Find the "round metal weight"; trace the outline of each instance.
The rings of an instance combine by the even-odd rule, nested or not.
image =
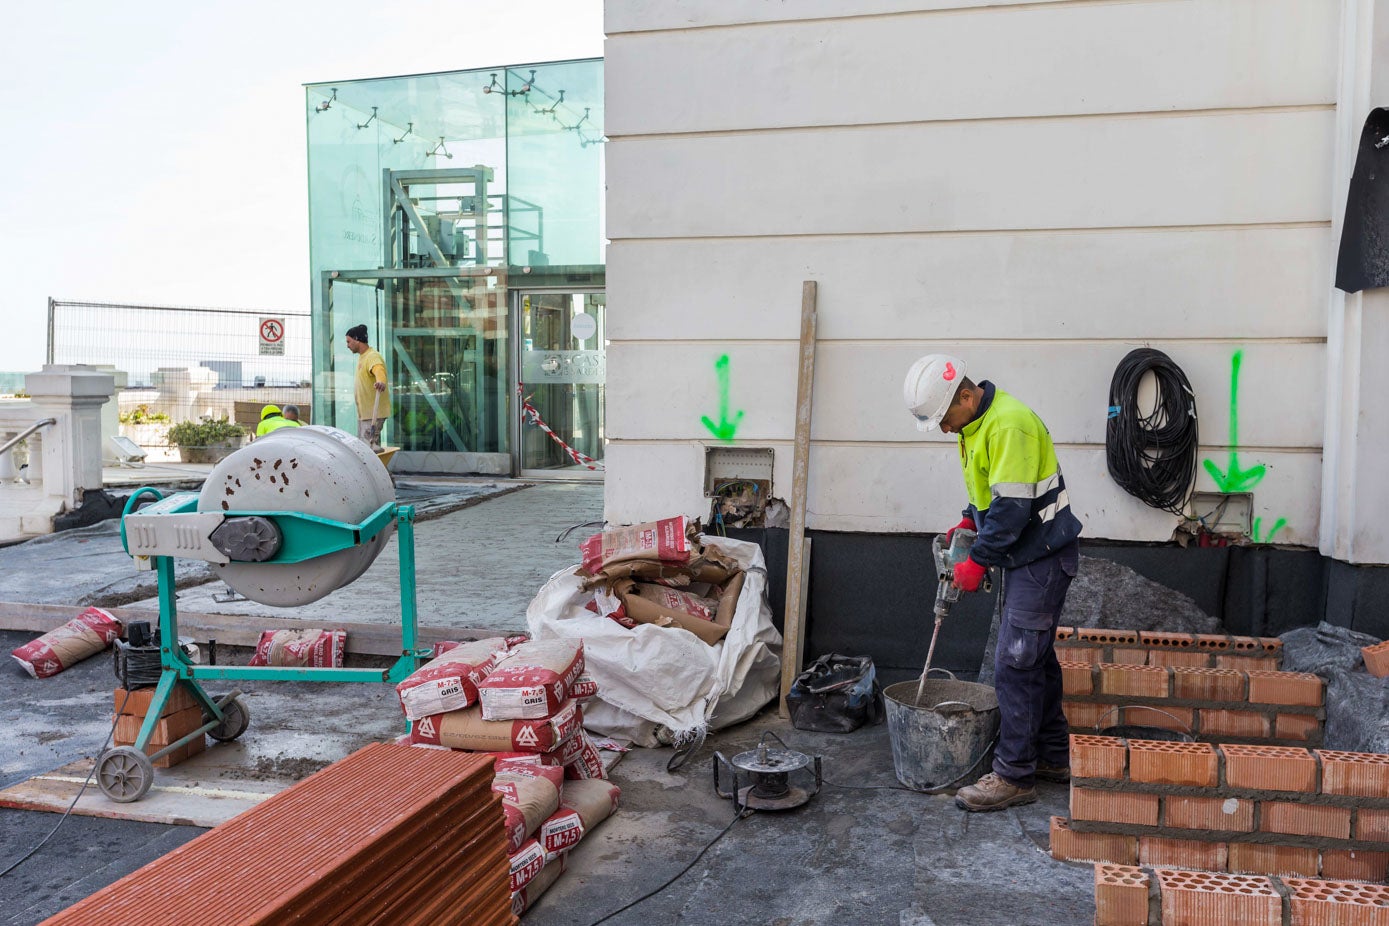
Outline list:
[[[307,426],[277,429],[229,455],[211,471],[198,498],[198,511],[296,512],[347,523],[358,523],[396,497],[390,475],[365,442],[343,431],[331,427]],[[296,563],[235,562],[212,566],[214,572],[234,590],[259,603],[286,608],[311,603],[352,582],[368,568],[385,545],[394,529],[393,523],[363,544]]]
[[[249,710],[238,697],[222,707],[223,719],[220,724],[208,730],[207,735],[218,741],[226,742],[236,739],[246,730],[250,722]]]
[[[123,803],[138,801],[147,794],[153,784],[154,770],[151,761],[144,753],[130,746],[120,746],[106,752],[99,757],[96,772],[97,781],[102,791],[113,801]]]

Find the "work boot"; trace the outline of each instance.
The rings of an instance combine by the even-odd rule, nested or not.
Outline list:
[[[998,811],[1012,806],[1034,802],[1037,798],[1035,787],[1022,788],[995,773],[989,773],[980,778],[975,784],[960,789],[955,796],[955,804],[963,810],[974,812]]]
[[[1059,766],[1046,764],[1038,762],[1035,771],[1035,777],[1039,780],[1051,782],[1065,783],[1070,781],[1071,774],[1068,766]]]

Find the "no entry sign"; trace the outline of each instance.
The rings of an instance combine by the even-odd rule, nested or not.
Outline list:
[[[285,352],[284,341],[285,327],[283,318],[260,318],[259,323],[259,355],[283,356]]]

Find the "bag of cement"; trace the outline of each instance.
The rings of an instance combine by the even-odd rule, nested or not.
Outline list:
[[[701,539],[707,550],[716,550],[744,571],[745,581],[723,639],[711,645],[692,635],[644,623],[628,629],[611,620],[599,620],[584,606],[594,599],[575,566],[558,572],[542,587],[527,609],[527,625],[536,639],[583,639],[586,669],[600,690],[584,709],[585,727],[594,732],[651,747],[659,745],[655,735],[658,725],[668,729],[679,746],[696,741],[710,729],[718,729],[748,719],[778,693],[781,637],[774,627],[766,594],[766,570],[762,552],[756,544],[705,535]]]
[[[709,645],[713,645],[723,638],[731,625],[744,582],[744,573],[738,572],[727,584],[713,604],[712,617],[704,617],[712,609],[699,602],[711,601],[681,591],[647,583],[637,583],[630,579],[618,580],[614,586],[614,592],[621,601],[628,616],[637,622],[664,627],[676,627],[687,630]]]
[[[676,611],[707,621],[714,621],[719,607],[719,599],[702,597],[691,592],[655,583],[637,582],[632,588],[633,592],[641,598],[655,603],[664,609]]]
[[[13,650],[11,656],[34,678],[50,677],[104,649],[120,636],[122,625],[112,614],[100,608],[91,607],[63,625]]]
[[[583,722],[575,702],[569,701],[550,717],[529,720],[489,721],[482,718],[479,705],[423,718],[413,724],[410,734],[412,742],[446,746],[450,748],[486,752],[514,752],[547,753],[553,751],[577,733]]]
[[[250,666],[270,666],[314,668],[339,667],[343,666],[346,630],[300,629],[284,630],[262,632],[249,663]]]
[[[502,796],[502,800],[509,853],[519,851],[528,838],[559,808],[560,790],[553,778],[527,772],[518,766],[513,766],[495,776],[491,789]],[[546,767],[537,765],[530,767],[538,771]]]
[[[568,855],[562,855],[546,863],[539,873],[535,875],[523,889],[511,893],[511,909],[514,916],[520,916],[556,881],[565,870]]]
[[[575,701],[582,703],[590,699],[596,695],[598,691],[597,683],[593,679],[587,675],[582,675],[576,681],[571,690],[571,695]]]
[[[573,780],[565,783],[560,795],[559,808],[541,824],[537,838],[550,861],[577,845],[581,838],[618,809],[621,788],[607,780]]]
[[[590,575],[580,575],[584,589],[592,589],[608,585],[618,579],[629,578],[675,587],[686,587],[696,582],[722,586],[740,569],[737,562],[713,547],[705,545],[686,562],[674,563],[653,559],[638,559],[608,564],[599,571]]]
[[[396,691],[406,718],[412,721],[425,717],[467,707],[479,700],[477,685],[491,672],[505,651],[505,641],[501,636],[456,645],[419,668],[396,686]]]
[[[591,575],[595,575],[611,564],[639,559],[656,560],[668,563],[687,563],[698,551],[698,545],[691,533],[692,526],[685,516],[677,516],[656,521],[608,530],[591,536],[580,544],[581,562],[584,570]]]
[[[518,849],[510,854],[510,888],[513,894],[525,888],[540,872],[545,865],[545,852],[536,839],[529,839]]]
[[[529,642],[519,645],[502,656],[488,675],[476,684],[483,718],[487,720],[537,719],[549,716],[570,698],[572,688],[584,670],[584,655],[582,641],[551,640],[544,642]]]
[[[563,767],[565,778],[572,780],[605,779],[606,775],[600,751],[585,730],[580,730],[575,738],[578,742],[577,755],[570,761],[565,763]]]

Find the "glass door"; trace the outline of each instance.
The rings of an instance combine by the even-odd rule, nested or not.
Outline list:
[[[519,350],[518,455],[522,475],[600,478],[603,474],[606,320],[604,291],[523,291],[518,293]]]

